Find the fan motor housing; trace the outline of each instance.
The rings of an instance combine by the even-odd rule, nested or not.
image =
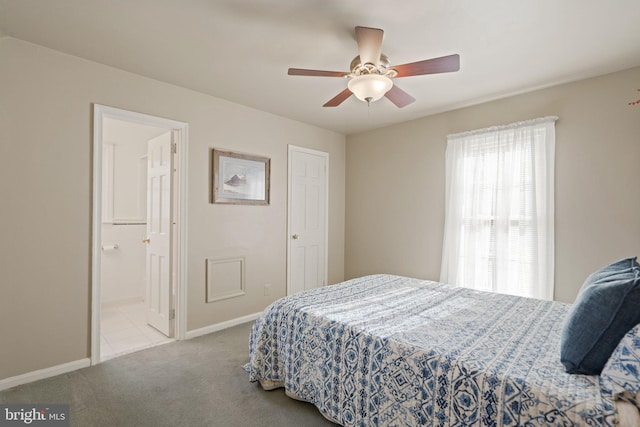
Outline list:
[[[390,65],[389,58],[384,54],[380,54],[379,67],[376,67],[372,64],[362,64],[359,54],[351,61],[350,68],[352,75],[371,74],[380,74],[384,75]]]

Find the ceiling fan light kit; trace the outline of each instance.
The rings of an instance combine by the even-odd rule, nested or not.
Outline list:
[[[387,56],[381,53],[383,30],[379,29],[356,26],[355,31],[359,53],[357,57],[352,60],[349,72],[330,71],[289,68],[288,75],[335,77],[344,77],[349,78],[347,88],[323,105],[323,107],[336,107],[353,94],[359,99],[369,104],[376,101],[385,96],[400,109],[416,100],[393,83],[392,78],[459,71],[459,58],[457,54],[395,66],[390,66]]]
[[[390,78],[383,75],[375,74],[365,74],[357,76],[351,77],[347,85],[349,90],[360,100],[368,103],[377,101],[381,98],[390,90],[393,85],[393,83]]]

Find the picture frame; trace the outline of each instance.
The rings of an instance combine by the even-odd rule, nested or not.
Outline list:
[[[265,205],[269,205],[270,187],[270,158],[213,148],[212,153],[211,202],[217,204]]]

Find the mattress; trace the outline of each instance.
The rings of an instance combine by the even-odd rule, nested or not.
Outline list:
[[[561,326],[570,306],[566,304],[477,291],[445,284],[391,275],[372,275],[290,296],[272,303],[253,325],[250,340],[249,380],[258,381],[266,389],[284,387],[288,396],[313,403],[326,418],[344,426],[386,425],[409,426],[481,426],[618,425],[619,419],[612,396],[602,392],[597,376],[570,375],[565,373],[559,357]]]

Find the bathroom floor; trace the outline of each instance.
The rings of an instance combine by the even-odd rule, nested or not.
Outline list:
[[[146,308],[144,302],[137,302],[128,304],[110,305],[101,310],[101,332],[100,357],[102,361],[126,354],[173,341],[173,339],[169,338],[146,323]]]

